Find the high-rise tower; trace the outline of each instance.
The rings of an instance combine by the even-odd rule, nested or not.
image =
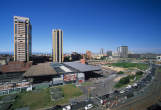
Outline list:
[[[63,62],[63,34],[62,30],[58,29],[54,30],[52,30],[53,45],[53,62]]]
[[[24,17],[14,16],[14,61],[29,61],[30,59],[31,54],[32,54],[31,45],[32,43],[31,44],[32,40],[32,33],[31,35],[32,30],[32,26],[31,26],[29,18]]]
[[[128,56],[128,46],[121,46],[117,48],[118,56],[120,56],[122,58],[127,58]]]

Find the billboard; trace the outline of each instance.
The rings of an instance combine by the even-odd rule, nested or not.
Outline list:
[[[53,78],[52,82],[53,80],[53,84],[58,84],[63,83],[63,75],[62,75],[59,77],[58,77]]]
[[[65,74],[64,77],[64,81],[68,81],[66,82],[71,81],[75,81],[77,77],[78,76],[74,73],[75,74]]]

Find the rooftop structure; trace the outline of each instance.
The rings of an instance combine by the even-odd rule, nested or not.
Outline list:
[[[34,65],[25,72],[24,76],[27,77],[43,76],[56,75],[71,73],[85,72],[92,71],[96,71],[101,69],[100,67],[96,66],[89,65],[78,63],[80,62],[73,62],[57,63],[51,63],[47,62],[49,63],[41,63],[37,65]]]
[[[10,62],[6,65],[3,65],[1,68],[1,72],[3,73],[16,72],[25,72],[28,68],[29,70],[29,68],[32,64],[32,62],[28,62],[26,63],[21,61],[17,61],[15,62]]]
[[[64,64],[73,68],[74,68],[79,71],[82,72],[94,71],[101,70],[101,67],[97,66],[95,66],[79,63],[81,62],[64,62]]]
[[[37,65],[33,65],[27,72],[25,72],[24,76],[27,77],[41,76],[50,75],[54,75],[58,73],[50,66],[50,63],[41,63]]]

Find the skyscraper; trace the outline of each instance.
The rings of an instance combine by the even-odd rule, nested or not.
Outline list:
[[[117,48],[118,57],[119,56],[122,58],[127,58],[128,56],[128,46],[121,46]]]
[[[100,50],[100,55],[104,55],[104,49],[102,47]]]
[[[53,62],[63,62],[63,34],[62,30],[58,29],[54,30],[52,30],[53,45]]]
[[[32,55],[32,49],[31,51],[32,47],[31,49],[32,36],[31,31],[32,33],[32,26],[31,26],[29,18],[24,17],[14,16],[14,61],[29,61],[30,59],[31,53]]]

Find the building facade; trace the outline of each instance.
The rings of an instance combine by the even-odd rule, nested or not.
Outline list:
[[[106,52],[107,57],[108,56],[112,56],[112,51],[110,50]]]
[[[157,61],[161,62],[161,56],[157,56]]]
[[[104,49],[102,47],[100,50],[100,55],[104,55]]]
[[[119,57],[122,58],[127,58],[128,56],[128,46],[121,46],[117,48],[117,52]]]
[[[32,43],[32,26],[31,26],[29,18],[24,17],[14,16],[14,61],[29,61],[30,59],[30,57],[32,53],[31,47]]]
[[[54,30],[52,30],[53,45],[53,62],[63,62],[63,34],[62,30],[58,29]]]
[[[87,50],[86,53],[86,58],[90,60],[92,58],[92,54],[91,51]]]

